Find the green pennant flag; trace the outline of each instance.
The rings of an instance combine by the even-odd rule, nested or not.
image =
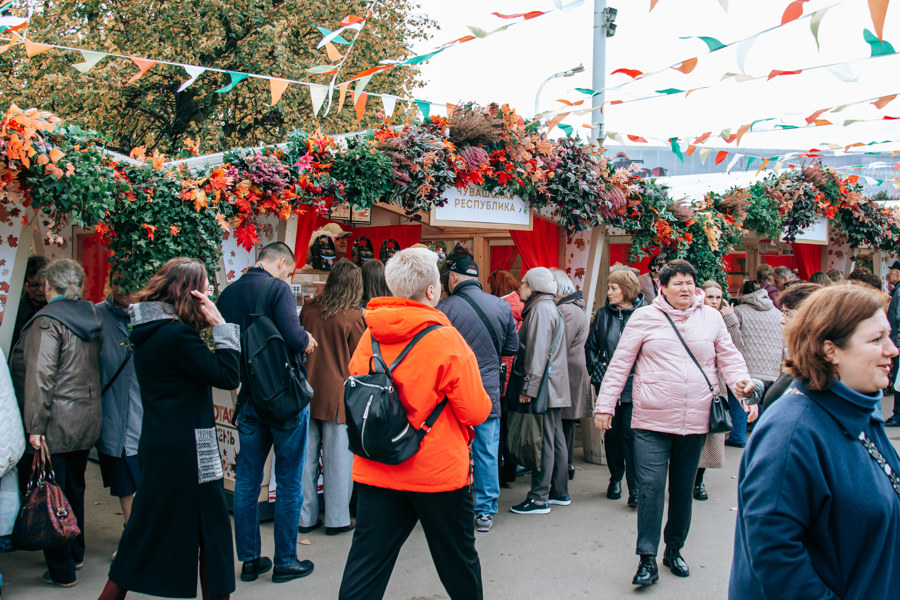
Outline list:
[[[867,29],[864,29],[863,35],[865,42],[871,46],[871,57],[895,54],[895,50],[889,42],[880,40],[876,35]]]
[[[752,122],[750,127],[750,131],[753,131],[753,127],[758,123],[767,121],[774,120],[774,118],[766,118],[764,119],[759,119]]]
[[[849,125],[861,121],[857,119],[848,119],[850,120],[846,120],[843,122],[843,126],[845,127]]]
[[[701,40],[706,43],[710,52],[714,52],[726,46],[720,42],[720,41],[714,38],[705,36],[681,36],[680,39],[689,39],[696,38]]]
[[[412,65],[419,64],[425,62],[429,60],[447,48],[443,48],[426,54],[413,57],[399,64],[402,65]]]
[[[423,115],[424,121],[427,122],[430,120],[430,103],[426,101],[418,100],[414,100],[418,108]]]
[[[745,171],[749,171],[751,165],[754,161],[758,159],[758,157],[754,156],[749,156],[748,159]]]
[[[232,72],[228,72],[231,78],[231,83],[224,87],[220,89],[216,90],[216,93],[225,93],[229,92],[239,83],[248,77],[248,74],[244,73]]]
[[[799,126],[793,125],[777,124],[776,127],[783,129],[795,129],[799,128]]]
[[[575,88],[575,91],[591,96],[599,95],[602,93],[601,92],[593,90],[594,89],[584,88]]]
[[[330,42],[346,45],[351,45],[346,39],[339,35],[333,38]],[[316,28],[324,37],[329,35],[333,32],[327,28],[316,26]]]
[[[882,179],[876,179],[877,185],[879,186],[883,184],[884,182],[884,180]]]
[[[559,123],[557,126],[566,133],[567,136],[571,136],[574,130],[573,126],[571,125]]]
[[[673,88],[669,88],[661,90],[656,90],[656,93],[669,95],[674,94],[682,93],[685,91],[684,90]]]
[[[671,149],[674,154],[679,158],[682,163],[684,162],[684,157],[681,150],[678,142],[679,138],[674,137],[668,139],[671,145]]]

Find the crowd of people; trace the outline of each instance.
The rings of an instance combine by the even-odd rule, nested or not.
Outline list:
[[[708,500],[704,471],[724,467],[725,445],[742,449],[730,598],[814,597],[889,598],[900,583],[900,461],[883,428],[900,425],[900,409],[886,423],[881,416],[882,391],[895,384],[900,325],[900,260],[890,266],[890,298],[872,272],[858,267],[846,283],[840,273],[816,273],[804,283],[788,268],[762,265],[734,299],[719,281],[699,282],[690,262],[653,257],[645,275],[618,264],[608,274],[605,305],[591,318],[584,299],[564,270],[529,268],[520,280],[506,270],[484,276],[471,254],[458,247],[445,260],[424,246],[388,249],[379,261],[370,245],[354,247],[353,261],[337,258],[348,251],[347,235],[336,235],[329,245],[314,238],[310,259],[329,271],[324,288],[299,311],[288,283],[296,267],[292,249],[278,241],[259,250],[257,262],[213,302],[205,266],[190,258],[170,259],[139,293],[121,294],[117,286],[97,306],[83,299],[84,270],[73,260],[30,258],[9,363],[12,377],[0,396],[4,427],[16,422],[26,453],[11,446],[0,465],[24,493],[34,466],[46,455],[78,521],[80,536],[44,552],[46,583],[71,588],[85,557],[84,494],[88,453],[96,446],[104,485],[120,501],[125,524],[100,600],[124,599],[129,591],[164,597],[195,597],[198,582],[204,599],[228,598],[235,590],[235,552],[241,581],[250,583],[269,572],[277,584],[309,576],[315,565],[297,554],[297,536],[323,527],[326,535],[353,534],[338,597],[345,600],[383,597],[401,548],[417,523],[421,524],[441,582],[452,599],[482,598],[482,574],[474,534],[490,532],[499,513],[500,487],[511,488],[527,469],[516,465],[509,443],[511,417],[520,412],[540,415],[540,453],[526,497],[510,509],[516,515],[547,515],[554,506],[569,506],[577,424],[587,417],[603,435],[609,475],[606,498],[625,501],[636,510],[638,567],[632,584],[646,587],[659,581],[657,557],[678,578],[692,573],[682,551],[690,532],[693,501]],[[412,456],[396,464],[352,452],[344,385],[371,372],[383,363],[419,444]],[[248,359],[247,332],[259,317],[266,317],[292,358],[282,367],[309,381],[312,399],[284,420],[274,420],[252,382],[257,367]],[[239,438],[233,504],[234,535],[225,500],[211,389],[239,390],[234,420]],[[257,500],[270,451],[277,483],[272,559],[262,551]],[[710,433],[711,405],[727,397],[731,432]],[[321,471],[324,503],[316,491]]]

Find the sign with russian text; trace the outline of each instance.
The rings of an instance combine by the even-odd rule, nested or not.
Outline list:
[[[532,212],[528,204],[518,196],[496,196],[476,186],[470,186],[464,189],[451,188],[442,195],[446,202],[442,207],[434,207],[431,217],[431,224],[435,226],[454,226],[484,228],[494,228],[530,230],[532,226]]]

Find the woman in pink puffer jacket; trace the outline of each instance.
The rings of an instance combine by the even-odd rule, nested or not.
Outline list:
[[[658,580],[657,555],[666,493],[667,472],[669,477],[669,508],[665,536],[666,548],[663,562],[676,576],[687,577],[690,570],[680,554],[690,527],[693,484],[708,428],[709,414],[713,394],[707,381],[717,382],[717,370],[739,398],[748,395],[753,389],[743,357],[733,344],[722,317],[716,310],[704,305],[704,292],[695,285],[695,270],[686,260],[673,260],[660,271],[661,293],[649,307],[636,312],[628,322],[606,372],[594,407],[595,425],[603,431],[609,428],[618,398],[634,365],[632,426],[635,436],[635,461],[639,488],[637,553],[642,557],[633,584],[650,585]],[[666,315],[672,320],[705,372],[706,378],[686,351]]]

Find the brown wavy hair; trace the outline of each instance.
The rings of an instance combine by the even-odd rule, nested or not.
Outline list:
[[[361,269],[363,286],[363,293],[360,305],[366,307],[370,300],[376,297],[389,297],[393,295],[387,285],[384,274],[384,263],[377,259],[373,259],[364,263]]]
[[[190,293],[195,290],[205,293],[208,282],[206,270],[202,262],[195,259],[184,257],[176,257],[166,262],[150,279],[144,288],[134,294],[133,302],[163,302],[173,305],[175,317],[199,331],[208,327],[209,323],[200,308],[199,300]]]
[[[860,323],[870,318],[880,310],[885,310],[885,301],[877,291],[864,286],[837,285],[820,289],[803,301],[797,313],[786,326],[784,332],[790,357],[785,363],[786,370],[805,384],[810,390],[819,391],[827,389],[837,378],[837,370],[825,355],[824,343],[828,339],[840,348],[845,348]]]
[[[347,309],[358,309],[363,291],[362,277],[360,268],[350,262],[340,261],[334,267],[328,275],[325,286],[321,294],[315,298],[320,308],[323,321]]]
[[[513,275],[508,271],[503,270],[493,271],[488,280],[488,282],[492,294],[501,298],[509,294],[514,291],[518,291],[519,283]]]

